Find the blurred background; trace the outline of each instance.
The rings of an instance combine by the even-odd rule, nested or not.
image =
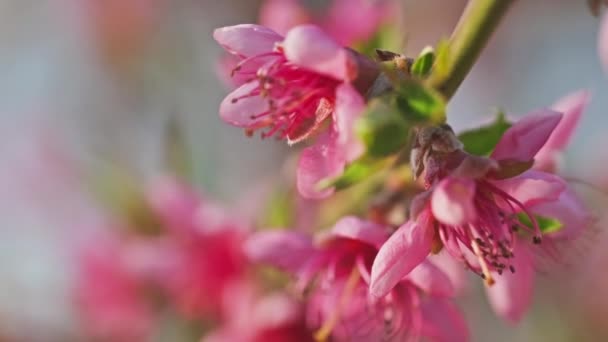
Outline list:
[[[290,149],[280,142],[246,137],[243,131],[220,122],[217,107],[230,88],[221,81],[220,60],[222,52],[211,36],[215,27],[258,21],[261,2],[245,0],[0,0],[0,129],[3,139],[0,150],[0,341],[48,341],[85,340],[77,309],[72,299],[78,259],[73,252],[81,237],[107,229],[114,217],[131,217],[138,188],[162,175],[177,174],[189,181],[194,187],[229,206],[238,204],[245,194],[256,197],[258,189],[282,179],[288,184]],[[584,0],[517,1],[450,105],[447,118],[457,131],[474,125],[501,108],[514,117],[550,104],[574,90],[590,89],[593,97],[565,158],[565,175],[595,185],[572,184],[584,194],[599,215],[604,212],[608,179],[602,167],[608,160],[605,139],[608,78],[601,68],[596,50],[599,19],[591,16]],[[542,278],[537,287],[533,311],[517,327],[502,322],[491,313],[479,282],[474,282],[460,301],[471,326],[474,341],[538,341],[605,340],[608,336],[608,270],[608,246],[601,220],[587,242],[577,252],[574,262]],[[415,56],[426,45],[432,45],[450,33],[467,1],[401,0],[393,18],[400,34],[396,48]],[[305,1],[317,14],[325,11],[325,1]],[[350,19],[332,18],[335,25],[354,25]]]

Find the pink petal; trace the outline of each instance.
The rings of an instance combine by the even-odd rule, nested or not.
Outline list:
[[[445,299],[433,297],[426,297],[423,301],[421,307],[423,319],[421,333],[425,337],[430,341],[441,342],[464,342],[470,339],[467,324],[462,314],[455,305]]]
[[[450,297],[454,295],[454,288],[448,276],[440,269],[432,263],[427,260],[425,260],[411,271],[405,278],[414,284],[425,293],[433,296]]]
[[[301,25],[290,30],[287,34],[283,43],[284,52],[287,59],[298,66],[332,77],[339,80],[349,81],[354,79],[357,73],[355,61],[351,53],[337,43],[317,26],[311,25]]]
[[[262,25],[270,28],[283,35],[287,33],[292,28],[298,25],[304,24],[310,21],[309,15],[305,9],[298,0],[264,0],[260,9],[259,21]]]
[[[448,225],[460,225],[473,222],[477,216],[474,203],[476,188],[475,181],[467,178],[463,178],[445,177],[434,189],[431,199],[431,206],[434,216],[441,222]]]
[[[580,90],[580,91],[570,94],[558,101],[553,107],[554,110],[564,113],[563,118],[553,132],[548,140],[535,157],[535,168],[543,170],[551,170],[555,169],[557,161],[560,152],[565,149],[578,125],[583,112],[590,101],[590,92],[586,90]]]
[[[585,109],[589,103],[591,95],[588,90],[581,90],[570,94],[560,99],[553,105],[553,109],[564,114],[562,119],[549,138],[543,149],[547,146],[554,149],[562,149],[566,147],[570,140],[573,133],[576,128]]]
[[[334,112],[334,122],[338,136],[338,142],[345,152],[347,161],[353,161],[363,154],[364,150],[364,146],[355,135],[354,129],[354,125],[365,109],[365,103],[363,97],[349,84],[341,84],[336,91],[336,108]]]
[[[249,317],[248,322],[252,324],[256,329],[273,328],[284,326],[289,326],[289,324],[295,323],[299,316],[299,307],[296,302],[285,293],[278,292],[266,296],[257,302],[254,308],[253,317]]]
[[[533,159],[536,154],[543,146],[551,134],[562,118],[562,114],[548,109],[542,109],[528,114],[506,131],[492,153],[491,159],[511,159],[521,161],[527,161]]]
[[[495,284],[486,288],[490,303],[494,311],[502,318],[512,323],[516,323],[521,319],[532,303],[533,286],[535,274],[532,257],[529,253],[527,245],[522,241],[518,241],[514,246],[514,258],[510,259],[515,269],[515,274],[505,270],[502,275],[494,274]]]
[[[327,197],[333,193],[334,189],[330,188],[319,190],[319,182],[322,180],[335,177],[341,174],[345,166],[345,160],[340,150],[336,145],[336,133],[332,131],[328,131],[318,138],[314,145],[308,147],[303,150],[298,163],[297,172],[297,187],[301,196],[312,199],[319,199]]]
[[[454,289],[455,295],[463,294],[467,288],[468,275],[462,262],[460,262],[449,254],[449,252],[444,249],[440,253],[428,256],[427,260],[432,263],[447,275]]]
[[[235,126],[247,128],[254,127],[261,121],[265,120],[265,117],[255,118],[256,115],[264,113],[269,110],[269,103],[259,95],[247,96],[260,86],[256,80],[245,84],[241,86],[228,95],[222,102],[220,106],[220,117],[226,122]]]
[[[329,9],[327,17],[324,22],[324,26],[331,35],[337,39],[344,45],[349,45],[370,39],[378,30],[381,24],[385,23],[392,18],[398,9],[394,1],[344,0],[333,0]],[[357,23],[357,25],[343,25],[343,18],[347,18],[351,23]]]
[[[602,17],[598,36],[598,53],[601,64],[604,70],[604,72],[608,73],[608,14],[606,12]]]
[[[595,222],[595,217],[572,190],[568,189],[562,193],[557,200],[540,204],[531,208],[532,212],[539,215],[559,220],[563,226],[556,232],[547,234],[552,238],[565,239],[575,239]]]
[[[263,26],[251,24],[242,24],[233,26],[223,27],[214,30],[213,37],[221,46],[229,52],[244,57],[248,57],[266,53],[273,51],[275,45],[284,38],[272,30]]]
[[[282,269],[291,273],[295,273],[300,270],[313,254],[315,250],[310,237],[304,234],[290,231],[264,231],[253,235],[244,242],[244,249],[248,258],[255,262],[271,265]]]
[[[427,257],[431,249],[433,234],[432,228],[428,225],[413,221],[408,221],[395,232],[385,243],[380,249],[375,259],[371,270],[370,293],[377,298],[382,298],[400,281]]]
[[[539,171],[529,170],[518,176],[504,180],[494,181],[492,183],[527,207],[542,203],[556,200],[566,188],[566,184],[564,180],[555,175]]]
[[[335,224],[331,231],[331,237],[346,238],[360,241],[378,248],[388,239],[388,232],[385,227],[369,221],[363,220],[353,216],[349,216],[341,219]]]
[[[155,181],[148,188],[146,192],[147,201],[150,206],[169,229],[176,233],[188,233],[194,231],[196,224],[195,220],[197,211],[203,203],[202,199],[190,188],[176,179],[171,177],[166,177]]]
[[[252,79],[251,74],[257,72],[257,70],[270,60],[276,60],[276,57],[261,58],[251,61],[240,66],[237,72],[233,72],[241,59],[240,57],[226,53],[221,56],[218,60],[215,69],[217,78],[225,85],[228,90],[232,90],[248,82]]]

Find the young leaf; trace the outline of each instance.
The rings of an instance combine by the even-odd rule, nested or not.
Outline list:
[[[335,187],[336,190],[342,190],[362,181],[374,173],[386,167],[390,158],[379,159],[367,158],[364,157],[349,164],[340,176],[330,179],[326,179],[318,183],[318,186],[320,190],[330,187]]]
[[[427,45],[422,51],[418,57],[414,62],[411,68],[411,73],[415,76],[422,78],[426,77],[430,72],[432,67],[435,60],[435,54],[433,48]]]
[[[360,118],[355,127],[356,133],[366,147],[366,155],[373,157],[383,157],[397,152],[407,144],[410,125],[406,121],[382,99],[378,98],[371,101],[368,107],[366,114]]]
[[[464,144],[464,150],[474,155],[487,156],[492,152],[503,134],[511,125],[505,118],[504,113],[500,112],[494,121],[487,125],[471,130],[463,132],[459,136],[460,141]]]
[[[417,122],[438,124],[445,122],[445,100],[437,91],[413,80],[408,80],[401,83],[396,91],[396,106],[404,118],[408,122]]]
[[[538,215],[534,215],[535,218],[540,229],[543,234],[559,231],[563,226],[563,225],[559,220],[552,218],[542,216]],[[519,213],[518,217],[521,223],[531,228],[534,227],[529,217],[523,213]]]

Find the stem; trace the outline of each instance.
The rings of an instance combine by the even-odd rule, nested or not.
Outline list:
[[[448,99],[452,97],[472,67],[494,31],[509,7],[516,0],[470,0],[461,17],[450,39],[447,52],[446,65],[441,67],[441,71],[434,69],[428,80],[429,84],[437,89]]]

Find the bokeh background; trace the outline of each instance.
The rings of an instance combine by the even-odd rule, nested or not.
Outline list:
[[[242,131],[220,122],[217,107],[228,89],[217,77],[221,50],[210,36],[215,27],[257,21],[259,0],[0,0],[0,280],[0,339],[8,341],[46,341],[79,340],[78,313],[71,298],[76,260],[70,250],[83,232],[103,229],[106,217],[119,214],[130,205],[130,190],[166,173],[180,173],[208,195],[235,206],[243,196],[285,177],[285,163],[293,152],[281,143],[246,137]],[[600,19],[591,16],[584,0],[518,0],[449,107],[448,120],[457,130],[473,126],[501,108],[514,117],[550,104],[569,92],[590,88],[593,98],[565,158],[565,172],[599,216],[603,214],[608,197],[601,192],[608,191],[606,121],[608,78],[597,58],[597,35]],[[538,283],[533,311],[517,327],[502,322],[491,313],[479,281],[474,283],[461,301],[471,326],[474,341],[560,341],[608,339],[608,244],[601,219],[574,255],[572,263],[548,274]],[[404,40],[401,47],[409,56],[447,36],[455,24],[466,1],[401,0],[397,21]],[[356,25],[345,17],[343,25]]]

